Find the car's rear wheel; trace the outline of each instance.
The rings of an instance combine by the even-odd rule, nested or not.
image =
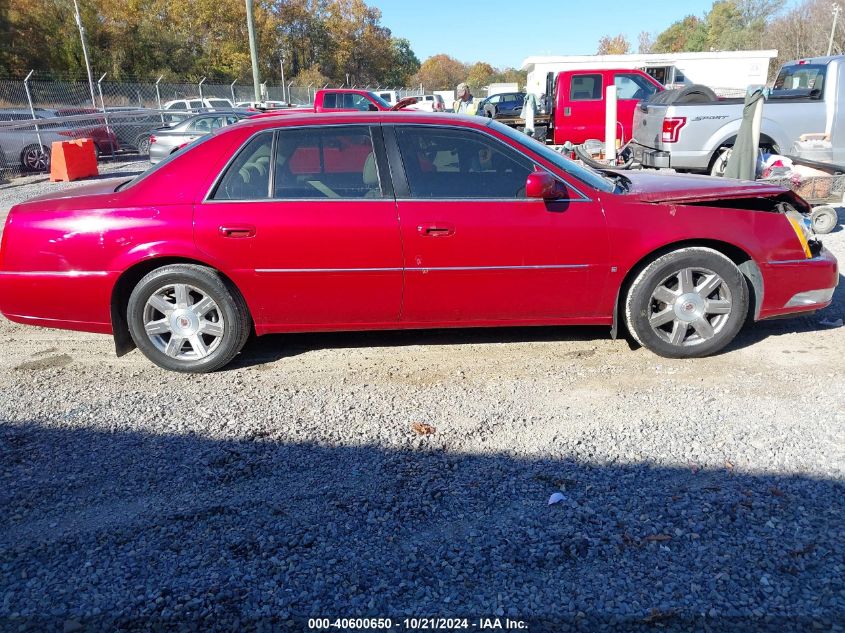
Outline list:
[[[202,266],[186,264],[174,264],[154,270],[139,281],[130,295],[127,310],[127,318],[131,336],[141,352],[160,367],[174,371],[198,373],[210,372],[225,366],[240,352],[250,333],[250,316],[245,302],[237,290],[226,283],[215,270]]]
[[[690,247],[673,251],[654,260],[639,273],[629,288],[625,306],[627,325],[633,337],[641,344],[658,355],[671,358],[685,358],[706,356],[717,352],[732,341],[742,326],[748,313],[749,296],[747,284],[741,272],[729,258],[714,249],[702,247]]]
[[[21,163],[24,170],[29,171],[45,171],[49,169],[50,165],[50,149],[45,145],[34,144],[24,148],[21,153]]]

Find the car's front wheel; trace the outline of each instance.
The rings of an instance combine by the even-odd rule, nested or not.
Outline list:
[[[702,247],[688,247],[671,252],[654,260],[639,273],[628,290],[625,306],[627,325],[632,335],[638,342],[658,355],[671,358],[700,357],[716,353],[732,341],[742,326],[748,313],[749,297],[748,288],[742,273],[728,257],[713,249]]]
[[[174,264],[154,270],[141,279],[131,293],[126,311],[131,336],[141,352],[158,366],[174,371],[200,373],[213,371],[226,365],[240,352],[250,333],[251,323],[247,306],[238,291],[225,282],[217,272],[207,267],[185,264]]]

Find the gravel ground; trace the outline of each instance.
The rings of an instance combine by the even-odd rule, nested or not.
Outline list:
[[[845,290],[838,291],[833,306],[811,317],[757,324],[717,358],[669,361],[607,337],[606,329],[568,328],[272,336],[252,342],[231,369],[207,376],[176,375],[157,369],[136,352],[117,360],[108,337],[24,327],[0,319],[0,629],[65,630],[172,627],[190,621],[199,629],[306,630],[306,617],[390,617],[400,631],[409,616],[469,617],[468,628],[479,628],[479,617],[525,619],[533,630],[646,629],[845,630],[845,394],[845,329],[820,324],[845,317]],[[15,201],[58,186],[35,178],[0,187],[0,218]],[[845,262],[845,230],[823,240]],[[413,431],[415,422],[433,426],[429,435]],[[558,491],[565,498],[552,506],[546,502]]]

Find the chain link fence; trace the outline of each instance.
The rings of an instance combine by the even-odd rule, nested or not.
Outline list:
[[[173,122],[189,113],[234,106],[238,104],[251,105],[254,100],[253,85],[237,84],[143,82],[108,82],[102,77],[95,83],[43,80],[31,76],[21,79],[0,79],[0,180],[24,173],[49,170],[51,142],[82,138],[92,138],[101,161],[128,155],[145,155],[149,149],[149,135],[155,129]],[[321,85],[295,86],[292,82],[284,86],[261,85],[261,101],[273,101],[305,106],[313,104],[315,93],[324,87],[348,87],[371,90],[376,92],[395,91],[398,99],[422,94],[421,88],[370,86],[353,86]]]

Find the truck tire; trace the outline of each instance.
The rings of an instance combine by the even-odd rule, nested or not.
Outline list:
[[[832,232],[839,222],[837,211],[833,206],[827,205],[821,205],[816,207],[812,211],[811,216],[814,232],[818,234],[826,234]]]
[[[718,99],[717,95],[708,87],[700,84],[695,84],[679,89],[673,89],[655,93],[647,103],[668,105],[673,104],[704,103],[714,102]]]

